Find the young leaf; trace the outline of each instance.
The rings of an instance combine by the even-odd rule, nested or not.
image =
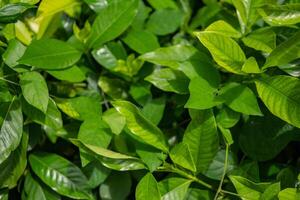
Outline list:
[[[94,48],[103,44],[117,37],[123,32],[127,29],[134,19],[136,15],[139,2],[138,0],[129,0],[127,1],[117,0],[111,2],[108,6],[103,9],[99,13],[92,26],[92,30],[87,42],[88,46]]]
[[[245,54],[238,44],[232,39],[228,37],[219,34],[203,31],[205,32],[200,32],[196,33],[196,35],[204,46],[209,50],[217,64],[224,68],[226,70],[233,73],[240,74],[244,74],[241,70],[243,64],[246,60]]]
[[[136,106],[129,102],[125,101],[115,101],[114,100],[113,105],[119,113],[123,115],[126,119],[126,123],[128,128],[133,134],[139,138],[144,142],[157,148],[165,152],[168,152],[168,148],[166,144],[164,136],[161,130],[144,117]]]
[[[264,103],[267,107],[274,115],[291,124],[297,127],[300,127],[300,119],[296,116],[300,116],[300,94],[299,96],[300,81],[296,78],[291,77],[282,75],[277,76],[262,78],[256,81],[256,86],[258,94]]]
[[[251,57],[247,59],[242,67],[242,71],[246,73],[251,73],[255,74],[262,73],[261,69],[260,69],[256,60],[254,57]]]
[[[188,145],[190,151],[194,162],[196,166],[197,172],[204,172],[208,167],[210,163],[213,159],[218,150],[219,141],[216,124],[214,116],[212,110],[205,110],[201,111],[197,110],[190,110],[190,114],[192,119],[185,132],[183,138],[183,142]]]
[[[161,196],[158,188],[158,184],[155,179],[151,173],[148,173],[141,179],[136,188],[136,192],[135,194],[136,200],[161,200]]]
[[[0,164],[9,156],[11,152],[17,148],[20,142],[22,137],[23,127],[23,117],[19,100],[17,100],[15,96],[6,111],[5,116],[3,116],[3,120],[0,131]]]
[[[22,93],[25,99],[29,104],[38,109],[44,113],[46,113],[48,105],[49,97],[48,89],[47,84],[44,78],[40,73],[36,72],[26,72],[20,76],[20,84],[22,89]]]
[[[300,197],[300,195],[296,188],[287,188],[279,192],[278,196],[279,200],[292,200],[299,199]]]
[[[241,33],[235,29],[229,24],[226,22],[222,20],[219,20],[209,25],[205,30],[205,32],[208,32],[220,34],[225,36],[235,38],[239,38],[241,37]]]
[[[71,198],[80,199],[87,199],[91,198],[91,193],[89,189],[90,186],[87,183],[87,179],[78,167],[69,161],[55,154],[45,153],[44,151],[39,153],[34,153],[29,156],[29,160],[31,168],[36,175],[46,184],[54,190],[60,194]]]
[[[35,40],[29,45],[21,59],[18,61],[20,64],[24,64],[30,66],[41,69],[54,70],[63,69],[73,65],[80,59],[81,53],[73,47],[67,43],[56,39],[42,39],[40,40]]]
[[[188,92],[189,79],[180,71],[167,68],[156,68],[153,72],[153,73],[146,77],[145,80],[148,81],[154,85],[158,88],[164,91],[170,92],[174,92],[180,94],[187,94]]]

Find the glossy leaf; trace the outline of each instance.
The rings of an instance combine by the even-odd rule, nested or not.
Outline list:
[[[118,1],[114,1],[101,11],[95,20],[92,26],[92,31],[87,42],[89,47],[94,47],[102,45],[102,44],[111,40],[117,37],[128,28],[128,27],[132,22],[137,13],[138,4],[138,0],[129,0],[125,2],[120,0],[116,0]]]
[[[19,145],[16,150],[12,151],[10,155],[4,162],[0,164],[0,187],[2,188],[6,187],[11,189],[17,186],[18,181],[22,175],[26,167],[27,163],[27,156],[26,158],[27,153],[28,139],[28,133],[26,132],[27,133],[23,133],[22,139]]]
[[[294,200],[299,198],[300,196],[298,191],[297,193],[297,189],[293,188],[287,188],[279,192],[278,196],[279,200]]]
[[[168,148],[165,142],[164,136],[160,129],[158,128],[154,125],[142,115],[138,108],[134,105],[133,104],[126,101],[114,101],[113,104],[117,111],[125,117],[127,126],[132,133],[139,138],[144,142],[157,148],[165,152],[168,152]]]
[[[52,70],[63,69],[73,65],[80,59],[81,53],[73,47],[65,42],[54,39],[44,39],[40,40],[35,40],[29,45],[24,54],[18,62],[23,64],[37,68],[44,69]]]
[[[267,5],[258,10],[259,14],[263,17],[264,20],[271,25],[278,26],[287,25],[291,25],[296,24],[300,22],[300,5],[298,4],[289,4],[285,5]]]
[[[217,64],[224,68],[226,70],[233,73],[240,74],[244,74],[241,70],[242,66],[246,59],[245,55],[243,51],[237,43],[232,39],[228,37],[219,34],[203,31],[205,32],[200,32],[196,33],[196,35],[204,46],[209,50]]]
[[[299,40],[300,36],[300,32],[297,32],[297,33],[287,40],[275,48],[267,58],[265,65],[262,67],[265,68],[281,65],[287,64],[292,61],[300,57],[300,44]]]
[[[60,194],[71,198],[78,199],[91,198],[91,194],[89,190],[89,186],[87,183],[87,179],[84,175],[79,168],[69,161],[55,154],[46,153],[35,153],[30,155],[29,158],[30,165],[34,173],[46,184],[54,190]]]
[[[20,142],[22,137],[23,127],[23,117],[19,100],[18,100],[14,97],[8,108],[5,113],[5,116],[3,116],[3,120],[0,131],[0,165],[9,156],[11,152],[17,148]]]
[[[170,153],[170,157],[174,163],[183,167],[194,172],[196,172],[196,167],[192,156],[188,145],[184,143],[180,143],[173,147],[173,148]]]
[[[205,31],[206,32],[214,33],[222,35],[229,37],[235,38],[239,38],[241,37],[241,33],[235,29],[229,24],[226,22],[222,20],[220,20],[213,23],[206,28]]]
[[[0,23],[9,23],[16,22],[19,17],[28,9],[33,7],[33,6],[28,4],[22,3],[18,3],[14,4],[8,4],[0,8]]]
[[[262,78],[256,81],[256,85],[257,91],[260,97],[269,110],[276,116],[289,123],[297,127],[300,127],[300,122],[296,116],[298,116],[300,111],[299,99],[298,90],[300,83],[299,79],[286,76],[275,76],[271,77]]]
[[[84,81],[86,78],[84,72],[78,66],[74,65],[74,66],[62,70],[52,71],[54,70],[48,71],[47,71],[49,74],[59,80],[61,80],[71,82],[73,83],[80,82]]]
[[[197,172],[204,172],[208,167],[210,163],[213,159],[218,150],[218,143],[219,141],[217,133],[217,129],[215,119],[212,110],[205,110],[201,111],[197,110],[190,110],[190,114],[192,119],[185,132],[183,138],[183,142],[188,145],[190,151],[194,162],[196,166]]]

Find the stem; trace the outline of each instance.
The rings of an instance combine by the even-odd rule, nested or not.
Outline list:
[[[196,177],[181,170],[171,165],[166,163],[166,165],[165,166],[159,167],[157,171],[162,172],[172,172],[180,175],[194,181],[207,188],[211,190],[214,190],[213,186],[201,180]]]
[[[220,181],[218,189],[214,198],[214,200],[217,200],[219,194],[222,190],[222,186],[225,178],[228,166],[228,162],[229,148],[229,144],[226,143],[225,158],[223,173]]]
[[[19,84],[14,82],[1,77],[0,76],[0,80],[2,80],[12,84],[20,86],[19,85]]]

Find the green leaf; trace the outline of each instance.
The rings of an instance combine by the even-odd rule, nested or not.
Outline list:
[[[25,47],[22,43],[15,39],[13,39],[9,41],[8,47],[5,52],[4,52],[2,56],[3,60],[8,66],[17,71],[19,71],[18,67],[16,66],[19,64],[18,61],[23,55],[26,49],[26,45]]]
[[[189,188],[186,196],[184,200],[211,200],[212,198],[212,196],[208,190],[203,190],[195,188]]]
[[[100,186],[99,191],[101,199],[110,200],[125,200],[130,193],[130,191],[132,183],[130,175],[127,173],[121,172],[123,173],[115,173],[109,176],[107,180]]]
[[[162,118],[163,117],[166,104],[166,99],[165,97],[161,97],[161,98],[152,99],[147,102],[141,111],[145,118],[146,118],[151,121],[154,125],[158,125]]]
[[[159,190],[162,197],[161,198],[162,200],[166,200],[170,199],[175,200],[183,200],[192,181],[187,179],[174,177],[172,178],[168,178],[163,180],[158,183]]]
[[[22,93],[25,99],[29,104],[38,109],[44,113],[46,113],[48,105],[49,98],[49,94],[47,84],[44,78],[40,73],[36,72],[26,72],[21,75],[20,76],[20,84],[22,89]]]
[[[21,59],[18,61],[20,64],[24,64],[30,66],[41,69],[54,70],[63,69],[73,65],[79,60],[81,56],[81,52],[80,52],[73,47],[67,43],[56,39],[42,39],[40,40],[35,40],[29,45]]]
[[[248,35],[246,37],[242,38],[243,43],[247,46],[259,51],[262,51],[267,53],[271,53],[276,46],[276,35],[274,31],[270,28],[261,28],[252,32]]]
[[[61,195],[76,199],[87,199],[91,198],[91,193],[89,189],[90,186],[87,183],[87,179],[78,167],[69,161],[55,154],[45,153],[44,151],[39,153],[34,153],[30,154],[29,159],[30,164],[31,168],[36,175],[46,184]]]
[[[284,42],[283,42],[273,50],[269,56],[268,56],[265,64],[263,67],[263,69],[265,69],[269,67],[282,65],[287,64],[292,61],[300,57],[300,31],[288,39]]]
[[[131,132],[133,134],[146,143],[165,152],[168,152],[168,148],[166,144],[164,136],[161,130],[144,117],[136,106],[129,102],[125,101],[115,101],[114,100],[113,105],[119,113],[123,115],[126,119],[126,123],[128,128]]]
[[[60,198],[60,196],[45,185],[39,182],[39,181],[32,177],[33,176],[29,173],[28,173],[25,178],[24,186],[22,194],[23,195],[29,200],[30,199],[50,200],[59,200]]]
[[[297,127],[300,127],[300,119],[296,116],[299,116],[300,112],[300,103],[299,105],[300,97],[299,95],[300,81],[296,78],[280,75],[278,76],[269,77],[258,79],[260,80],[255,81],[257,90],[259,96],[267,107],[271,112],[271,113],[285,121]]]
[[[262,114],[258,105],[256,97],[252,90],[245,86],[237,83],[231,82],[233,83],[229,83],[222,88],[220,90],[220,95],[219,97],[224,100],[224,102],[228,107],[237,112],[240,112],[244,114],[251,115],[256,115],[261,116]]]
[[[17,3],[15,4],[8,4],[0,8],[0,23],[9,23],[16,22],[24,12],[28,9],[33,7],[32,5],[24,3]]]
[[[287,188],[279,192],[278,196],[279,200],[294,200],[299,199],[300,195],[300,194],[297,190],[296,188]]]
[[[112,136],[111,132],[109,128],[106,124],[106,123],[102,121],[100,117],[94,117],[89,119],[88,119],[83,122],[80,127],[78,135],[78,139],[82,142],[89,145],[98,146],[103,148],[107,148],[110,143]],[[86,152],[82,150],[80,152],[83,167],[91,161],[87,155],[86,157]]]
[[[216,121],[218,125],[224,128],[230,128],[237,124],[240,118],[240,114],[239,113],[232,110],[226,107],[225,107],[217,114],[216,119]]]
[[[284,5],[267,5],[259,9],[258,8],[258,12],[268,24],[275,26],[280,26],[291,25],[296,24],[300,22],[300,4],[288,4]]]
[[[170,34],[174,32],[179,28],[183,18],[182,12],[180,10],[170,9],[161,9],[156,11],[149,17],[149,19],[146,25],[146,30],[147,30],[157,35],[166,35]]]
[[[151,8],[145,5],[144,1],[139,1],[139,5],[137,14],[131,25],[133,28],[138,29],[144,29],[144,25],[146,20],[149,16],[149,14],[152,10]]]
[[[99,13],[92,26],[92,30],[87,42],[89,47],[94,47],[100,46],[106,42],[110,41],[117,37],[128,28],[128,27],[132,22],[136,16],[139,2],[138,0],[129,0],[125,2],[121,0],[116,0],[118,1],[113,1]]]
[[[136,191],[135,196],[136,200],[161,200],[161,196],[159,191],[158,184],[155,179],[151,173],[148,173],[141,179],[136,188]]]
[[[266,189],[262,195],[261,194],[261,199],[264,200],[271,200],[276,199],[278,194],[280,191],[280,182],[276,183],[275,183],[271,185],[267,188]]]
[[[146,144],[142,143],[138,141],[135,141],[135,150],[137,154],[141,159],[147,166],[150,172],[152,172],[156,170],[159,166],[161,166],[165,159],[166,159],[167,155],[163,153],[159,150],[153,147]]]
[[[298,136],[300,136],[297,129],[277,118],[272,115],[268,112],[265,112],[263,118],[250,117],[240,130],[239,142],[241,150],[248,156],[255,160],[262,161],[270,160],[276,156],[285,148],[287,144]],[[266,148],[267,145],[270,148]]]
[[[16,150],[12,151],[10,155],[4,162],[0,164],[0,188],[2,188],[6,187],[11,189],[17,186],[18,181],[22,175],[26,167],[27,163],[27,157],[26,157],[28,142],[28,133],[23,133],[22,139],[19,146],[18,146]]]
[[[88,179],[88,184],[92,187],[90,188],[95,188],[99,186],[100,184],[104,182],[109,175],[111,171],[111,170],[103,166],[99,160],[95,160],[91,162],[86,166],[82,169],[82,170],[87,177]]]
[[[122,154],[103,148],[96,146],[85,144],[78,140],[74,139],[70,139],[70,140],[73,144],[86,151],[89,152],[89,151],[96,155],[100,156],[99,159],[104,166],[108,168],[120,171],[137,170],[146,168],[145,167],[145,166],[138,158]]]
[[[242,36],[240,32],[235,29],[229,24],[226,22],[222,20],[219,20],[209,25],[205,30],[205,32],[214,33],[226,36],[228,37],[239,38]]]
[[[60,134],[63,128],[63,126],[62,117],[60,112],[56,106],[55,102],[51,99],[49,99],[49,101],[46,114],[27,103],[25,100],[22,100],[22,108],[24,112],[29,118],[30,119],[39,124],[42,125],[47,134],[51,137],[52,135],[51,141],[54,142],[56,141],[56,136]]]
[[[6,111],[5,116],[3,116],[3,120],[0,131],[0,165],[6,159],[7,159],[11,152],[15,150],[18,146],[20,142],[22,137],[23,127],[23,117],[19,100],[17,100],[15,96]]]
[[[239,176],[230,176],[230,179],[237,191],[239,195],[240,195],[244,198],[241,199],[260,199],[262,195],[262,194],[270,185],[270,183],[255,183],[244,178]]]
[[[56,98],[55,100],[57,104],[58,108],[60,108],[64,113],[70,117],[75,119],[82,120],[82,121],[91,119],[91,117],[100,117],[102,112],[102,108],[100,103],[101,99],[101,98],[98,93],[91,92],[91,94],[88,94],[84,96],[81,96],[73,98],[64,99]]]
[[[205,63],[206,64],[210,64],[211,61],[207,55],[203,53],[198,51],[195,47],[188,45],[183,45],[179,44],[181,45],[176,45],[172,46],[159,48],[154,51],[141,55],[139,58],[145,61],[153,63],[157,65],[165,66],[169,67],[173,69],[181,70],[185,73],[188,69],[181,69],[181,65],[185,62],[189,60],[199,60]],[[192,74],[194,73],[189,73]]]
[[[161,9],[170,8],[174,9],[178,9],[178,8],[175,2],[171,0],[162,0],[164,1],[158,0],[147,0],[148,3],[154,8],[158,10]]]
[[[111,131],[115,134],[119,135],[122,131],[124,127],[126,124],[126,120],[116,109],[112,108],[105,111],[102,116],[103,121],[104,121],[108,124],[111,129]]]
[[[246,73],[250,73],[257,74],[262,73],[261,69],[260,69],[256,60],[254,57],[251,57],[247,59],[242,67],[242,71]]]
[[[196,166],[197,172],[203,172],[206,170],[218,151],[219,141],[216,124],[214,116],[212,110],[205,110],[201,111],[197,110],[190,110],[190,114],[192,119],[185,132],[183,138],[183,142],[188,145],[190,151],[194,162]]]
[[[217,152],[217,153],[210,164],[209,165],[207,169],[204,173],[204,175],[212,179],[217,180],[221,180],[223,172],[224,172],[225,154],[226,154],[225,150],[222,149]],[[231,152],[229,152],[228,160],[228,164],[227,168],[226,173],[228,173],[233,170],[236,166],[236,159],[233,153]]]
[[[160,89],[164,91],[170,92],[174,92],[180,94],[187,94],[188,92],[189,79],[180,71],[167,68],[156,68],[153,72],[153,73],[146,77],[145,80],[148,81]]]
[[[180,143],[174,146],[170,153],[170,157],[171,159],[174,163],[183,167],[194,172],[196,172],[196,167],[188,145],[184,143]]]
[[[86,78],[84,72],[78,66],[74,65],[72,67],[60,70],[55,70],[47,71],[47,73],[48,73],[52,76],[59,80],[71,82],[73,83],[80,82],[84,81]]]
[[[243,64],[246,60],[245,54],[238,44],[237,42],[230,38],[219,34],[207,32],[205,30],[204,32],[200,32],[196,33],[196,35],[204,46],[209,50],[217,64],[219,65],[229,72],[235,73],[238,74],[244,74],[241,70]]]
[[[257,12],[257,9],[263,5],[264,1],[260,0],[242,1],[244,0],[233,0],[232,2],[235,7],[236,7],[237,11],[238,18],[240,23],[241,27],[243,33],[247,30],[251,28],[251,27],[259,18],[259,16]]]
[[[218,93],[218,85],[214,84],[212,84],[207,80],[199,76],[192,79],[191,80],[189,86],[190,96],[185,106],[186,108],[199,109],[208,109],[220,104],[224,101],[219,98],[216,98]]]
[[[127,34],[122,40],[123,40],[125,44],[127,44],[130,48],[139,53],[142,54],[152,51],[160,47],[160,45],[156,36],[150,32],[142,30],[138,30],[132,29]]]
[[[58,0],[42,0],[40,4],[39,5],[37,12],[37,17],[33,20],[34,26],[35,24],[34,31],[35,31],[37,35],[37,39],[41,39],[44,36],[51,36],[59,27],[60,13],[64,11],[68,11],[72,12],[71,9],[80,5],[80,1],[74,0],[66,0],[62,1]]]

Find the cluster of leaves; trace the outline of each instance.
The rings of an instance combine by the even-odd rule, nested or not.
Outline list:
[[[199,200],[222,199],[266,200],[300,200],[300,194],[300,142],[300,62],[300,0],[202,0],[72,0],[0,0],[0,48],[1,54],[0,79],[0,199],[46,200],[67,199],[90,199],[121,200],[126,199],[149,200]]]

